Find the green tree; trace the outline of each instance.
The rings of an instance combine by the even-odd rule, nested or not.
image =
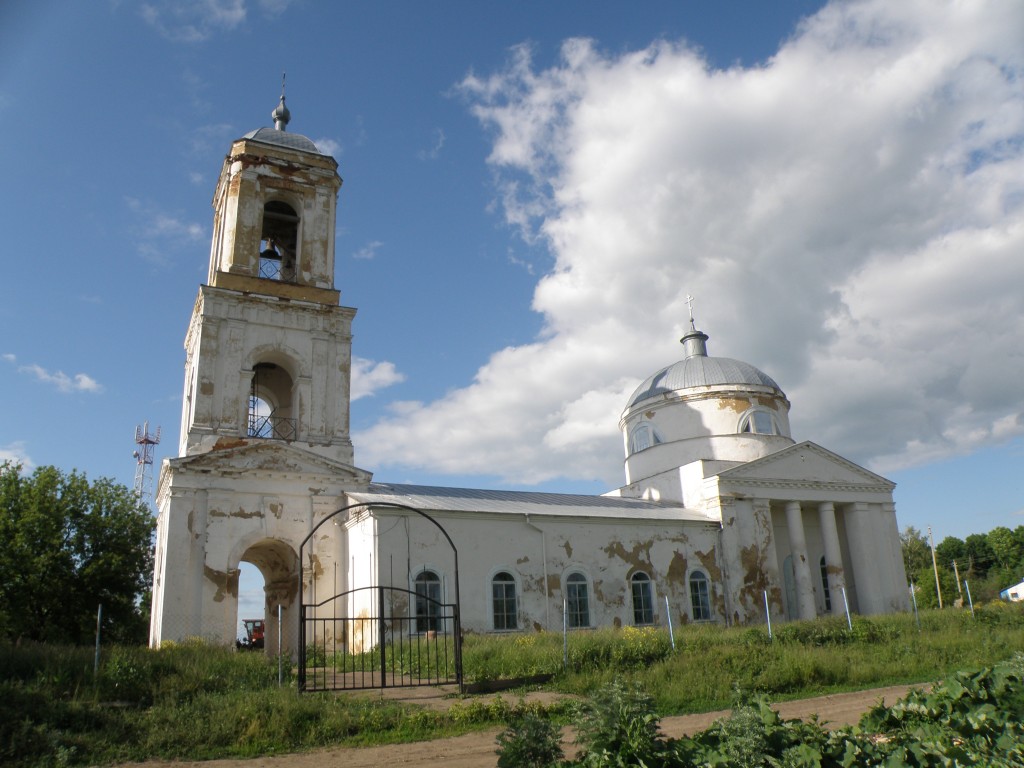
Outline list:
[[[994,553],[1000,569],[1018,570],[1024,558],[1024,542],[1019,539],[1012,530],[1004,526],[993,528],[987,535],[987,541]]]
[[[969,559],[966,545],[963,540],[952,536],[946,536],[936,547],[936,558],[939,566],[951,569],[953,568],[952,562],[957,561],[957,566],[965,572],[969,563]]]
[[[913,526],[906,528],[900,536],[901,540],[903,557],[907,575],[915,574],[926,568],[930,569],[932,565],[930,548],[927,538]]]
[[[155,523],[149,510],[132,491],[103,477],[90,484],[84,475],[75,471],[66,474],[53,467],[40,467],[26,477],[19,466],[6,462],[0,464],[0,601],[0,635],[14,640],[25,639],[54,642],[89,643],[94,637],[97,607],[102,603],[104,637],[119,642],[145,641],[148,606],[139,600],[148,587],[152,571],[152,534]]]
[[[989,569],[996,564],[996,556],[985,534],[972,534],[965,538],[965,544],[970,567],[970,574],[983,579],[987,576]]]

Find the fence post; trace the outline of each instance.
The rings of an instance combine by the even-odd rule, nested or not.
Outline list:
[[[915,586],[913,582],[911,582],[910,589],[914,611],[917,626],[919,633],[921,630],[921,625],[919,616],[918,605],[916,599],[916,591]]]
[[[567,610],[567,600],[563,598],[563,670],[567,672],[568,664],[568,633]]]
[[[766,611],[767,624],[769,637],[770,642],[773,638],[772,627],[771,622],[769,602],[767,592],[766,590],[763,592]]]
[[[278,619],[277,623],[278,627],[278,680],[279,687],[281,687],[283,683],[283,659],[282,636],[282,606],[279,602],[278,609]]]
[[[671,645],[673,651],[676,651],[676,646],[669,601],[667,594],[665,597],[666,615],[667,619]]]
[[[852,622],[848,603],[847,594],[845,586],[842,589],[844,601],[844,606],[849,629],[852,633]]]
[[[973,601],[971,597],[968,581],[965,578],[964,583],[967,593],[970,607],[973,619],[975,617],[975,613],[973,605]]]
[[[101,637],[102,603],[98,605],[96,628],[95,652],[94,659],[94,679],[96,679],[98,675],[98,671],[100,655]]]

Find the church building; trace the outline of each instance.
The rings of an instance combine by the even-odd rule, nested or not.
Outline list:
[[[364,589],[392,590],[378,604],[390,623],[424,635],[438,630],[441,604],[457,604],[461,631],[481,633],[697,623],[754,624],[854,613],[875,614],[910,609],[890,481],[812,442],[794,442],[788,419],[790,401],[773,379],[750,364],[708,354],[709,337],[692,322],[682,341],[682,359],[645,378],[625,404],[619,423],[625,456],[625,485],[600,496],[386,484],[357,466],[349,430],[352,324],[357,310],[342,306],[335,282],[335,218],[341,181],[336,162],[307,138],[285,130],[290,117],[282,95],[273,127],[254,130],[232,143],[213,196],[214,222],[208,279],[199,289],[185,339],[185,370],[179,456],[163,461],[157,493],[158,517],[150,645],[196,636],[233,644],[239,624],[239,563],[253,563],[265,580],[267,649],[293,653],[311,637],[326,638],[352,651],[373,646],[342,615],[370,616],[376,608]]]

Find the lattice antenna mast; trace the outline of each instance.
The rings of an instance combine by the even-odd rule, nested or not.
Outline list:
[[[137,426],[135,436],[136,449],[133,454],[137,461],[137,465],[134,484],[134,490],[141,500],[147,503],[152,503],[152,493],[153,477],[152,468],[154,460],[154,447],[160,443],[161,428],[157,427],[155,434],[150,434],[148,420],[141,426]]]

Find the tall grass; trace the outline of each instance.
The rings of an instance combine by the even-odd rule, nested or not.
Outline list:
[[[187,759],[250,756],[339,744],[388,743],[448,735],[485,724],[504,723],[523,713],[523,706],[503,702],[457,701],[447,713],[420,710],[364,695],[298,695],[291,668],[284,687],[277,687],[277,659],[194,643],[153,650],[117,646],[103,651],[98,676],[93,676],[93,649],[34,645],[0,645],[0,763],[16,766],[98,765],[157,757]],[[992,603],[971,614],[952,611],[922,613],[920,631],[912,615],[855,619],[852,632],[842,620],[827,619],[779,626],[771,641],[765,629],[690,625],[677,630],[675,651],[665,631],[653,628],[573,632],[569,638],[568,667],[563,670],[563,637],[553,633],[467,637],[463,650],[467,681],[510,679],[550,673],[554,690],[586,695],[615,680],[626,680],[648,693],[660,715],[725,708],[732,702],[736,688],[777,698],[937,679],[959,668],[983,666],[1010,657],[1024,645],[1023,607]]]

